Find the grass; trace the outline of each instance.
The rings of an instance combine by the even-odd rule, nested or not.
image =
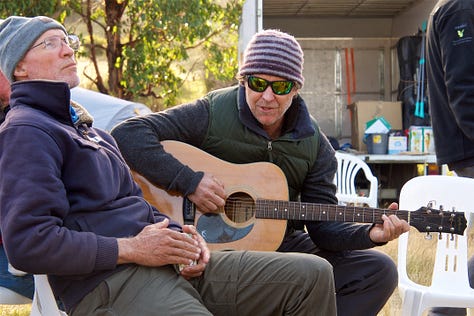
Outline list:
[[[436,235],[430,241],[424,238],[425,234],[420,233],[412,228],[409,240],[409,253],[408,260],[409,264],[408,273],[413,280],[424,285],[429,285],[433,268],[434,257],[436,246]],[[397,288],[378,316],[401,316],[401,298]],[[0,305],[0,316],[28,316],[30,311],[30,304],[24,305]],[[398,241],[393,241],[384,246],[376,248],[390,256],[397,263],[398,245]],[[472,230],[469,235],[469,245],[471,245],[474,238]],[[474,251],[474,247],[470,246],[469,256],[473,255]]]
[[[30,313],[31,305],[29,304],[25,304],[23,305],[0,305],[0,316],[28,316]]]

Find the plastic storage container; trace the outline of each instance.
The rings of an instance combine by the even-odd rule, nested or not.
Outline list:
[[[366,140],[367,150],[369,154],[387,154],[388,148],[388,134],[379,134],[376,133],[372,134],[367,134],[366,136]]]

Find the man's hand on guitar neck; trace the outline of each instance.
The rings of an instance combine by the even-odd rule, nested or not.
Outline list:
[[[208,173],[204,173],[204,176],[198,185],[194,193],[188,195],[188,199],[195,204],[198,210],[203,213],[215,212],[221,207],[225,206],[225,195],[224,184],[212,175]]]
[[[384,214],[382,216],[383,224],[375,224],[371,229],[369,233],[370,239],[375,243],[385,243],[389,241],[393,240],[399,237],[403,233],[409,231],[410,225],[404,220],[399,219],[396,215],[392,215],[388,216]],[[394,202],[389,207],[389,209],[394,210],[398,210],[398,204]]]

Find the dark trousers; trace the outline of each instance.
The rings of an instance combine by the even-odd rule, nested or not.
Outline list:
[[[376,316],[386,303],[392,294],[398,283],[398,275],[396,266],[393,260],[385,254],[376,250],[359,250],[338,252],[322,251],[315,246],[308,234],[303,231],[295,231],[288,239],[287,237],[278,251],[290,251],[312,253],[329,261],[333,267],[335,283],[336,293],[337,312],[338,316],[352,316],[357,315],[372,316]]]

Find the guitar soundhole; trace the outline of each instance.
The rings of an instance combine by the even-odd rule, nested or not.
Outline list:
[[[255,211],[255,204],[252,198],[247,194],[242,192],[238,192],[230,195],[227,199],[224,208],[225,213],[228,218],[232,221],[238,223],[242,223],[247,221],[254,217]]]

